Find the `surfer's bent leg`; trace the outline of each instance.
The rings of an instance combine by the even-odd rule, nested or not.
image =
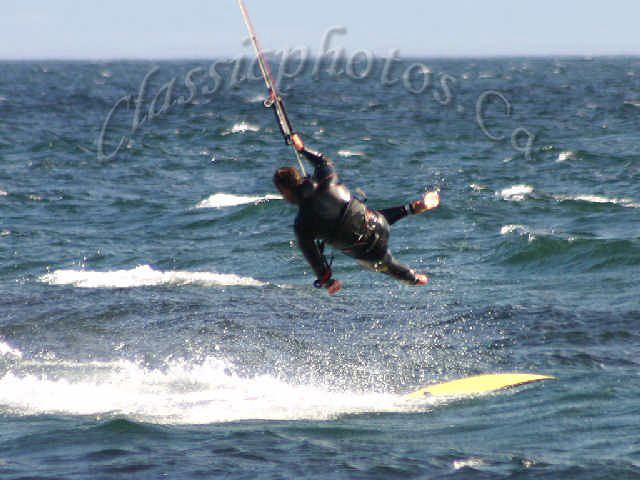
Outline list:
[[[412,269],[406,265],[399,262],[394,258],[388,249],[381,259],[374,260],[369,258],[358,260],[361,265],[374,271],[389,275],[400,281],[410,285],[414,285],[423,283],[422,278],[424,276],[417,273]]]
[[[426,284],[428,278],[424,275],[417,273],[409,267],[395,260],[390,251],[388,246],[389,232],[389,224],[398,220],[408,215],[410,211],[408,207],[397,207],[381,211],[367,210],[368,226],[369,230],[375,233],[369,239],[370,244],[361,246],[364,250],[354,255],[361,265],[371,270],[389,275],[400,281],[412,285]]]
[[[390,275],[398,280],[411,285],[418,283],[418,278],[416,272],[406,265],[396,260],[392,255],[390,251],[387,251],[384,257],[377,268],[380,272]]]

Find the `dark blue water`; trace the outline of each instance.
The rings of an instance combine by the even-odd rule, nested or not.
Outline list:
[[[640,141],[640,59],[511,59],[491,60],[419,60],[432,72],[410,61],[395,64],[386,79],[379,61],[365,80],[310,69],[283,84],[289,114],[308,144],[334,157],[345,184],[364,189],[372,208],[406,203],[428,188],[440,188],[443,205],[436,211],[394,225],[391,246],[399,259],[431,275],[429,286],[414,289],[361,269],[350,259],[337,254],[333,271],[345,286],[336,298],[311,288],[313,277],[293,241],[294,209],[276,197],[270,178],[275,167],[296,162],[280,138],[272,114],[263,108],[264,86],[260,80],[233,80],[233,63],[219,64],[212,75],[213,62],[0,63],[0,477],[4,479],[309,478],[640,478]],[[425,384],[474,374],[515,371],[553,374],[557,380],[494,395],[440,402],[407,402],[401,395]]]

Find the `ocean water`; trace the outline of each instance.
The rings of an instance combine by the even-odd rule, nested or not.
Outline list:
[[[405,219],[392,228],[392,248],[398,258],[432,275],[428,287],[412,288],[360,269],[351,259],[336,254],[334,273],[345,285],[335,298],[312,288],[313,278],[295,244],[292,227],[295,210],[277,195],[270,179],[275,168],[296,162],[279,136],[272,113],[263,108],[264,86],[258,78],[244,80],[233,62],[0,62],[0,479],[185,479],[206,478],[253,479],[530,478],[623,479],[640,477],[640,58],[506,58],[502,59],[403,60],[385,73],[382,59],[370,71],[310,69],[281,82],[290,117],[309,145],[333,156],[345,184],[365,191],[370,207],[386,207],[407,202],[429,188],[440,188],[442,204],[437,211]],[[426,384],[475,374],[513,371],[552,374],[557,380],[475,398],[407,402],[402,395]]]

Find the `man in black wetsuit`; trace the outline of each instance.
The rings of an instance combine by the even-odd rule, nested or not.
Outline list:
[[[323,255],[322,246],[326,242],[357,260],[367,268],[390,275],[410,285],[422,285],[428,283],[428,277],[395,260],[388,248],[389,226],[410,214],[416,214],[436,208],[439,204],[438,192],[425,193],[422,198],[407,205],[378,211],[368,208],[364,203],[353,197],[347,187],[340,183],[332,161],[323,155],[306,148],[298,133],[291,136],[296,150],[304,155],[314,166],[314,174],[303,179],[298,170],[292,167],[279,168],[274,175],[274,183],[285,199],[300,208],[295,221],[295,232],[299,246],[317,277],[314,285],[318,288],[326,287],[331,295],[341,290],[341,282],[332,278],[331,268]]]

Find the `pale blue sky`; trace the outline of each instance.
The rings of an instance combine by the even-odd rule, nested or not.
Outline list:
[[[381,54],[397,48],[403,56],[572,55],[640,54],[640,1],[636,0],[402,0],[386,1],[364,0],[245,0],[265,49],[305,46],[318,52],[323,33],[333,25],[347,26],[348,34],[338,38],[336,45],[350,50],[369,49]],[[242,45],[246,32],[235,0],[184,0],[171,2],[167,0],[3,0],[0,21],[0,59],[43,58],[101,59],[106,58],[206,58],[236,55],[250,50]]]

